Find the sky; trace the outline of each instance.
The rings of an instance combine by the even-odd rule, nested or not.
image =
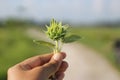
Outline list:
[[[48,20],[52,18],[54,18],[60,20],[64,20],[75,23],[90,23],[100,21],[111,21],[120,20],[120,0],[0,0],[0,19],[6,18],[11,16],[14,17],[22,17],[29,18],[37,20]]]

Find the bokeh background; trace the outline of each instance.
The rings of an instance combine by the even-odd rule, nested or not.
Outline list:
[[[33,41],[35,39],[43,39],[42,36],[42,30],[40,29],[44,29],[45,25],[50,23],[48,22],[53,18],[57,20],[57,21],[61,21],[65,24],[69,24],[71,33],[77,34],[77,35],[81,36],[81,38],[78,42],[100,53],[115,69],[119,71],[120,62],[119,61],[120,56],[115,57],[117,56],[115,55],[120,55],[120,25],[120,0],[0,0],[0,80],[4,80],[6,79],[7,69],[12,66],[21,61],[29,57],[40,54],[51,52],[51,50],[46,47],[34,44]]]

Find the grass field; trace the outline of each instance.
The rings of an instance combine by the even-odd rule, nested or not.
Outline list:
[[[47,48],[43,46],[39,46],[33,43],[32,39],[25,35],[25,32],[27,28],[21,27],[15,27],[13,28],[0,28],[0,80],[5,80],[6,78],[6,73],[8,68],[13,65],[29,57],[40,54],[49,52],[51,51]],[[105,57],[112,63],[116,62],[115,61],[114,55],[113,44],[115,40],[115,39],[120,38],[120,28],[73,28],[69,30],[73,33],[81,36],[81,40],[79,40],[79,42],[88,46],[94,49],[100,53]]]
[[[96,27],[97,28],[75,28],[71,30],[72,32],[73,33],[81,36],[81,40],[78,41],[92,48],[100,53],[112,63],[114,64],[115,62],[114,51],[114,47],[113,47],[116,40],[116,39],[120,39],[120,28],[103,28],[105,27],[100,28]]]

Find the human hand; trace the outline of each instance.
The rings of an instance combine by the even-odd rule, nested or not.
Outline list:
[[[25,60],[25,61],[22,62],[17,64],[14,66],[8,69],[8,80],[49,80],[49,77],[54,74],[55,74],[55,75],[57,78],[57,80],[62,80],[64,77],[64,73],[68,66],[68,63],[62,60],[66,57],[66,54],[64,53],[57,53],[55,54],[48,54],[36,56]]]

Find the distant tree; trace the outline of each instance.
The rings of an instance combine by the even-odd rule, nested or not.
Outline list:
[[[5,26],[10,27],[23,26],[32,25],[36,25],[35,21],[33,20],[21,19],[14,18],[10,18],[4,21],[5,22]]]
[[[0,21],[0,27],[3,27],[3,21]]]

